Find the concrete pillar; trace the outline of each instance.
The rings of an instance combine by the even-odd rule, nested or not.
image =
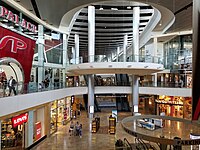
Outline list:
[[[76,61],[75,57],[76,59],[75,48],[76,47],[72,46],[72,58],[71,63],[74,64],[76,63],[75,59]]]
[[[123,61],[126,62],[126,51],[127,45],[128,35],[126,35],[128,34],[124,35],[123,48]]]
[[[79,64],[79,35],[75,34],[75,52],[76,58],[75,56],[76,60],[76,63],[74,64]]]
[[[193,70],[192,77],[192,120],[197,120],[199,119],[200,111],[199,106],[200,108],[200,95],[199,91],[200,87],[200,77],[199,79],[200,73],[200,68],[199,70],[200,62],[199,60],[200,56],[200,51],[199,53],[200,45],[199,43],[200,39],[199,33],[200,31],[200,1],[198,0],[193,0],[193,24],[193,39],[192,37],[193,45],[193,51],[192,56],[193,54],[192,61],[192,65]]]
[[[151,62],[158,63],[158,59],[157,54],[158,56],[157,51],[158,47],[157,38],[158,37],[154,37],[153,42],[153,48],[154,46],[153,51],[153,60],[152,58],[153,61]]]
[[[94,62],[95,48],[95,7],[93,6],[88,6],[88,62]],[[88,75],[88,116],[89,118],[93,118],[93,113],[94,115],[93,111],[91,114],[90,109],[90,108],[94,108],[94,75]]]
[[[28,119],[27,130],[25,138],[26,136],[27,138],[26,137],[27,141],[28,142],[24,142],[26,143],[26,147],[28,147],[32,145],[33,144],[33,140],[34,126],[34,112],[33,111],[29,111],[28,115]]]
[[[94,62],[95,48],[95,7],[93,6],[88,6],[88,62]]]
[[[138,62],[139,60],[139,28],[140,12],[140,7],[133,7],[133,35],[132,48],[133,60],[134,62]]]
[[[157,87],[157,73],[152,74],[153,76],[152,75],[153,86]]]
[[[137,75],[132,75],[132,102],[133,100],[132,112],[133,114],[138,112],[138,107],[139,101],[138,103],[139,99],[139,79]]]
[[[68,58],[67,49],[67,35],[65,34],[63,34],[63,67],[62,71],[63,75],[63,85],[65,88],[66,82],[66,67],[67,67],[69,62]]]
[[[117,47],[117,51],[116,60],[117,63],[119,60],[120,47]]]
[[[94,113],[92,113],[90,112],[90,108],[93,107],[94,109],[94,75],[88,75],[88,116],[89,118],[93,118]]]
[[[44,35],[44,30],[42,25],[38,25],[38,86],[39,88],[39,83],[43,83],[42,82],[44,79],[44,38],[43,33]]]

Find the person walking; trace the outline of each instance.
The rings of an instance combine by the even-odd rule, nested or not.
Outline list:
[[[74,124],[72,120],[70,124],[70,129],[69,130],[70,136],[74,134]]]
[[[79,129],[79,137],[82,138],[82,124],[80,124]]]
[[[17,95],[15,88],[15,86],[17,83],[15,79],[14,80],[13,76],[11,76],[8,82],[9,92],[9,96],[10,96],[13,89],[14,94],[15,95]]]

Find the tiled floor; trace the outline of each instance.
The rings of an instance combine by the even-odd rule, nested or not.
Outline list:
[[[100,121],[100,127],[101,125],[99,132],[95,133],[91,133],[91,129],[90,122],[92,121],[87,118],[86,112],[82,112],[80,117],[74,120],[75,122],[79,120],[79,123],[83,124],[83,135],[81,139],[79,136],[70,136],[69,132],[69,122],[67,125],[61,126],[59,127],[58,131],[33,148],[31,149],[34,150],[86,150],[114,150],[115,148],[115,143],[117,139],[122,139],[122,141],[125,137],[130,143],[134,143],[135,142],[135,138],[124,131],[121,126],[121,121],[123,118],[131,115],[132,114],[128,112],[124,113],[118,113],[118,121],[116,129],[116,133],[115,135],[111,135],[106,131],[108,126],[108,118],[111,114],[111,110],[106,110],[99,113],[95,113],[95,116],[99,116],[101,120]],[[158,150],[160,150],[159,149],[158,145],[154,143],[149,143],[152,145]],[[182,150],[186,150],[191,148],[190,147],[183,147]],[[168,146],[168,149],[173,149],[172,146]]]
[[[67,149],[72,150],[114,150],[115,148],[115,143],[116,139],[120,138],[129,137],[132,139],[134,139],[133,137],[124,132],[122,128],[121,127],[120,123],[121,122],[117,123],[117,133],[114,135],[110,135],[107,131],[106,133],[106,128],[108,125],[108,117],[112,114],[107,111],[106,112],[96,113],[95,114],[96,117],[97,115],[101,118],[100,123],[100,127],[101,125],[103,129],[100,128],[99,132],[95,133],[91,133],[90,128],[91,128],[90,123],[91,120],[88,119],[85,112],[82,112],[81,116],[73,121],[78,121],[83,124],[83,135],[81,139],[79,136],[71,136],[68,132],[69,128],[69,124],[59,127],[58,132],[55,133],[33,148],[31,149],[34,150],[63,150]],[[120,115],[120,119],[124,117],[125,116],[130,115],[130,113],[121,113]]]

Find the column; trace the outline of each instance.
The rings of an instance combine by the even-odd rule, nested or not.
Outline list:
[[[88,6],[88,62],[94,62],[95,48],[95,7],[93,6]]]
[[[133,100],[132,112],[133,114],[138,112],[138,107],[139,101],[138,103],[139,95],[139,79],[137,75],[133,75],[132,78],[132,102]]]
[[[119,60],[120,47],[117,47],[117,51],[116,60],[117,63]]]
[[[94,112],[90,112],[90,108],[92,108],[93,107],[94,109],[94,75],[88,75],[88,116],[89,118],[93,118]]]
[[[44,35],[43,37],[44,30],[42,25],[38,25],[38,86],[39,88],[39,84],[40,82],[41,84],[44,79]]]
[[[93,6],[88,6],[88,62],[94,62],[95,48],[95,7]],[[88,75],[88,116],[89,118],[93,118],[93,116],[94,112],[90,112],[90,108],[94,108],[94,75],[90,75],[92,74]]]
[[[200,39],[199,33],[200,31],[200,1],[198,0],[193,0],[193,24],[193,39],[192,37],[193,45],[193,51],[192,55],[193,55],[192,61],[193,61],[192,65],[193,70],[192,77],[192,120],[198,120],[200,113],[200,95],[199,91],[200,87],[200,77],[199,79],[200,73],[200,68],[199,70],[200,62],[199,60],[200,56],[200,51],[199,53],[200,45],[199,43]]]
[[[28,141],[25,142],[26,146],[27,147],[31,146],[33,143],[33,139],[34,125],[34,118],[33,120],[34,116],[34,112],[33,111],[29,111],[28,115],[28,119],[27,128],[26,127],[27,131],[28,132],[25,132],[26,135],[24,136],[28,138],[25,139]]]
[[[152,76],[153,86],[157,87],[157,73],[153,73],[152,75],[154,76]]]
[[[126,54],[127,42],[128,36],[126,35],[128,34],[124,35],[123,48],[123,61],[126,62]]]
[[[62,71],[63,75],[63,86],[66,87],[66,68],[68,64],[69,59],[68,61],[67,47],[67,35],[65,34],[63,34],[63,67]]]
[[[71,63],[74,64],[76,63],[75,59],[76,61],[75,57],[76,59],[75,48],[76,47],[72,46],[72,58]]]
[[[154,37],[153,42],[153,48],[154,46],[153,52],[153,56],[152,60],[154,60],[151,62],[155,63],[158,63],[157,50],[158,49],[157,46],[158,48],[157,43],[157,37]]]
[[[75,44],[76,58],[76,64],[79,64],[79,59],[80,61],[79,54],[79,35],[77,34],[75,34]]]
[[[133,35],[132,48],[133,60],[134,62],[138,62],[139,60],[139,28],[140,12],[140,7],[133,7]]]

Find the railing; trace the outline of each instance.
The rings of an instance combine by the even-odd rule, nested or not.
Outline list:
[[[125,138],[124,139],[124,145],[128,148],[126,149],[132,150],[132,147],[128,140]]]
[[[163,59],[164,58],[155,56],[147,55],[122,55],[124,54],[121,55],[117,57],[116,56],[114,57],[111,55],[93,55],[86,57],[82,57],[74,58],[70,60],[70,64],[76,64],[92,62],[139,62],[152,63],[163,64]]]
[[[31,82],[27,84],[22,83],[18,83],[15,87],[17,94],[23,94],[39,92],[52,90],[65,88],[72,87],[84,87],[88,85],[86,83],[76,82],[78,83],[74,82],[73,84],[69,84],[67,81],[66,83],[60,82],[53,82],[55,83],[50,82],[46,85],[44,85],[40,86],[38,83],[34,82]],[[169,83],[163,82],[159,82],[155,83],[155,82],[150,81],[148,82],[144,82],[139,84],[139,87],[160,87],[177,88],[181,88],[179,84],[177,83],[167,82]],[[130,86],[133,84],[130,82],[113,82],[111,83],[99,84],[95,84],[95,86]],[[3,86],[5,85],[0,84],[0,97],[7,97],[9,94],[9,90],[8,86]],[[187,86],[183,86],[182,88],[188,88]],[[13,90],[11,95],[12,96],[13,94]]]

